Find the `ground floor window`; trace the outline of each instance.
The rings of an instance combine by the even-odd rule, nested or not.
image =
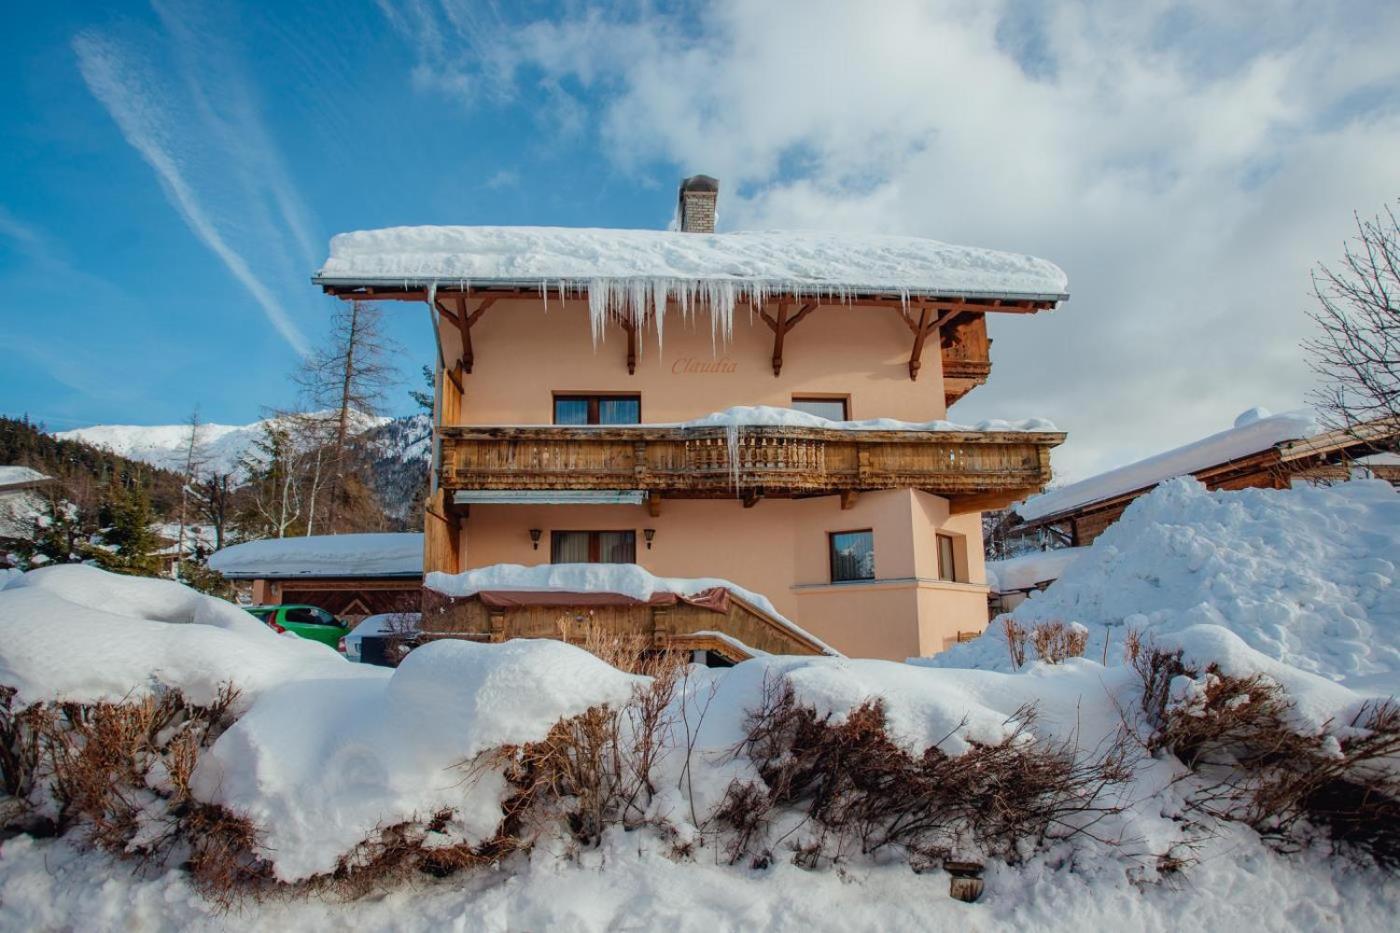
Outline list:
[[[561,395],[554,396],[554,423],[558,425],[587,425],[640,424],[640,395],[598,394]]]
[[[553,531],[551,537],[551,563],[636,563],[635,530],[619,531]]]
[[[831,582],[837,582],[875,579],[873,540],[873,530],[867,529],[829,533]]]
[[[955,554],[955,541],[952,536],[943,534],[936,534],[937,550],[938,578],[943,581],[956,582],[957,576]]]
[[[848,402],[844,397],[793,396],[792,401],[792,408],[796,410],[811,414],[834,421],[844,421],[849,420]]]

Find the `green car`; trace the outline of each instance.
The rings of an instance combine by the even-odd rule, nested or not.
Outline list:
[[[279,632],[288,631],[303,638],[320,642],[341,651],[341,641],[350,630],[349,626],[324,609],[310,605],[290,604],[288,605],[258,606],[247,607],[247,611]]]

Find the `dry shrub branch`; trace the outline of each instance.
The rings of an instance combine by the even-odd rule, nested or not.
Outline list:
[[[1329,723],[1313,731],[1298,727],[1293,701],[1277,683],[1261,675],[1242,677],[1225,674],[1214,664],[1201,671],[1185,663],[1181,654],[1142,644],[1129,656],[1143,683],[1142,706],[1151,731],[1146,743],[1150,752],[1173,754],[1186,766],[1192,779],[1187,798],[1194,809],[1215,819],[1243,822],[1286,850],[1303,844],[1313,830],[1323,831],[1333,842],[1390,867],[1400,866],[1400,706],[1391,700],[1364,703],[1346,723]]]
[[[1073,742],[1047,742],[1033,738],[1034,711],[1024,708],[1013,717],[1011,733],[997,743],[975,743],[961,755],[948,755],[935,744],[916,756],[890,740],[882,702],[870,701],[838,722],[798,702],[789,683],[778,681],[767,684],[765,704],[749,716],[747,734],[738,751],[754,762],[763,784],[735,782],[717,816],[734,834],[730,850],[732,861],[749,856],[761,863],[768,859],[769,830],[782,810],[797,810],[811,822],[811,830],[797,847],[796,861],[805,867],[897,846],[916,867],[942,860],[951,854],[991,856],[1016,861],[1051,837],[1085,832],[1112,808],[1101,803],[1106,790],[1130,778],[1127,742],[1117,742],[1102,755],[1085,760]]]

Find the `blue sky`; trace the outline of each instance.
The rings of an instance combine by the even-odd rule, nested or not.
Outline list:
[[[1079,0],[892,0],[877,7],[839,2],[561,5],[428,0],[291,4],[160,2],[152,4],[42,3],[0,30],[0,109],[7,115],[0,161],[0,411],[29,414],[56,429],[94,423],[176,423],[197,404],[204,419],[236,424],[294,400],[287,375],[322,334],[329,305],[308,282],[333,232],[403,223],[534,224],[662,227],[670,218],[676,180],[696,170],[721,177],[721,228],[807,227],[908,233],[1044,255],[1067,268],[1074,299],[1056,315],[994,324],[994,378],[953,412],[959,418],[1049,416],[1072,434],[1056,465],[1070,477],[1219,430],[1250,405],[1287,409],[1304,403],[1312,380],[1297,343],[1308,335],[1308,268],[1338,255],[1354,210],[1369,215],[1400,195],[1400,11],[1390,2],[1090,3]],[[408,380],[431,355],[421,309],[389,307]]]

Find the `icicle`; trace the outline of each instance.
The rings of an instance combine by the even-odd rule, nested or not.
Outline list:
[[[436,280],[432,280],[429,284],[427,291],[427,301],[429,308],[433,310],[435,315],[437,310],[436,303],[436,295],[438,288],[438,284]]]
[[[592,279],[589,283],[587,292],[591,326],[592,342],[595,350],[605,334],[605,328],[609,297],[609,285],[606,280],[598,279]]]

